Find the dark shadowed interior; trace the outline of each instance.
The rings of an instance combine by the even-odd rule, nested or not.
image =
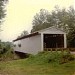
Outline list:
[[[44,34],[44,40],[43,38],[44,44],[44,48],[63,48],[64,46],[64,35],[62,34]]]

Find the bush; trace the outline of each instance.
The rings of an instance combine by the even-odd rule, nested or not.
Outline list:
[[[61,58],[60,63],[65,63],[69,61],[71,61],[75,59],[73,55],[71,53],[63,51],[65,52],[63,53]]]
[[[74,60],[73,54],[72,56],[70,53],[63,51],[65,52],[57,51],[52,51],[54,52],[48,51],[43,51],[45,52],[40,52],[36,55],[34,55],[30,56],[28,60],[31,62],[29,63],[37,63],[38,64],[49,63],[53,62],[58,63],[64,63],[69,61]]]

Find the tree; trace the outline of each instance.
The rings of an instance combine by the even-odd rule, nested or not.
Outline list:
[[[5,16],[5,12],[4,7],[7,1],[8,0],[0,0],[0,22],[1,24],[2,20]]]
[[[12,42],[2,42],[1,40],[0,45],[0,61],[5,60],[9,60],[14,58],[14,57],[13,44]]]
[[[3,19],[5,16],[5,10],[4,10],[6,3],[8,0],[0,0],[0,25],[2,23]]]
[[[68,47],[74,48],[75,46],[75,28],[69,32],[67,36]]]
[[[55,7],[55,11],[54,9],[50,14],[47,10],[43,9],[41,9],[40,12],[35,15],[33,21],[32,22],[33,26],[31,32],[34,32],[38,30],[46,28],[51,26],[55,26],[62,29],[67,32],[67,33],[75,27],[75,11],[73,7],[70,7],[67,11],[65,8],[61,9],[59,7]]]
[[[21,34],[21,36],[24,36],[29,34],[27,30],[26,32],[25,29]]]
[[[21,34],[21,35],[17,37],[19,38],[25,36],[29,34],[28,31],[24,30]]]
[[[64,9],[60,9],[57,5],[55,8],[55,10],[53,10],[53,11],[49,13],[47,10],[43,9],[39,10],[41,11],[35,15],[33,20],[32,23],[33,27],[32,28],[31,33],[37,31],[48,27],[55,26],[63,30],[67,33],[67,36],[68,40],[67,40],[69,48],[70,47],[75,47],[75,11],[73,7],[71,5],[68,9],[62,8]]]
[[[41,9],[39,13],[36,13],[36,15],[34,17],[33,21],[32,21],[32,24],[33,24],[33,29],[30,31],[33,32],[45,28],[49,25],[45,23],[47,23],[47,16],[50,16],[49,12],[46,10],[45,9]],[[46,24],[46,25],[43,24]],[[46,25],[47,25],[47,26]]]

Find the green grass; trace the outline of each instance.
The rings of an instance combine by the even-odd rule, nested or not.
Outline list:
[[[60,54],[62,53],[50,53],[52,52],[48,53],[50,52],[46,52],[44,53],[40,53],[34,56],[30,56],[29,58],[25,59],[16,60],[4,62],[2,62],[4,61],[0,62],[0,74],[3,75],[75,75],[75,61],[73,60],[74,61],[69,61],[66,63],[62,64],[58,63],[61,61],[59,61],[62,55]]]

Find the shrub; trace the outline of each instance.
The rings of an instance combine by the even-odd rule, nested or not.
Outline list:
[[[64,51],[64,53],[63,53],[61,58],[60,63],[65,63],[69,61],[71,61],[75,59],[73,55],[71,53]]]
[[[31,62],[29,63],[37,63],[38,64],[49,63],[53,62],[58,63],[64,63],[69,61],[74,60],[73,54],[72,56],[70,53],[63,51],[65,52],[57,51],[43,51],[45,52],[40,52],[36,55],[31,55],[28,60]]]

